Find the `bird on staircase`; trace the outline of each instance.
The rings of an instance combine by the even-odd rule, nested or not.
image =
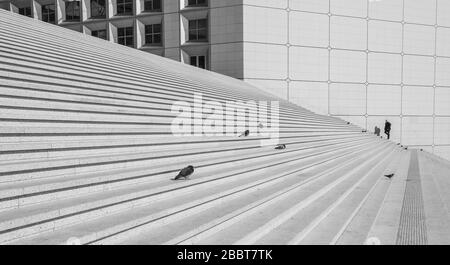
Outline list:
[[[190,177],[194,172],[194,167],[190,165],[190,166],[187,167],[182,169],[176,177],[171,180],[178,180],[182,178],[186,179],[185,180],[189,179],[189,175]]]
[[[390,179],[395,175],[393,174],[387,174],[389,175],[386,175],[384,176]]]
[[[238,137],[245,137],[249,136],[250,132],[251,131],[247,130]]]
[[[284,144],[280,144],[276,146],[275,149],[278,150],[282,150],[286,149],[286,145]]]

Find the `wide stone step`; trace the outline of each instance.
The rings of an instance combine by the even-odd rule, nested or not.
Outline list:
[[[244,181],[246,174],[253,174],[249,172],[234,180],[241,185],[226,192],[227,187],[236,187],[236,183],[229,180],[213,186],[208,183],[209,189],[201,189],[201,192],[197,192],[175,197],[171,196],[167,199],[125,212],[117,214],[110,218],[102,218],[85,224],[81,224],[61,229],[61,231],[56,233],[50,232],[36,238],[31,238],[29,242],[58,243],[65,243],[68,235],[79,237],[85,243],[99,240],[105,237],[107,241],[117,239],[115,235],[121,232],[121,237],[130,233],[135,234],[130,228],[137,229],[143,225],[149,224],[153,227],[152,220],[156,221],[160,220],[165,224],[169,224],[172,218],[179,219],[176,215],[186,217],[206,209],[210,210],[223,205],[229,200],[239,199],[246,194],[251,194],[258,193],[262,189],[278,190],[282,186],[287,187],[291,187],[294,182],[298,182],[298,174],[311,170],[323,170],[329,167],[333,164],[341,163],[360,151],[353,151],[338,155],[328,156],[328,158],[319,158],[311,160],[307,163],[300,163],[289,165],[287,170],[282,170],[286,165],[263,170],[264,171],[256,170],[254,176]],[[158,219],[162,216],[168,216],[163,219]],[[85,230],[89,226],[94,229]],[[241,183],[247,183],[243,187]],[[172,205],[173,209],[169,209]]]

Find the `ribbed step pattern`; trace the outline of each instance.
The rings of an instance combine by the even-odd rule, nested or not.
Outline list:
[[[320,115],[264,92],[241,81],[145,53],[12,13],[0,9],[0,244],[326,244],[364,244],[368,238],[379,237],[383,243],[426,244],[427,229],[422,220],[440,216],[422,208],[439,197],[428,198],[431,192],[424,192],[422,200],[419,179],[427,174],[419,172],[417,154],[410,159],[411,152],[371,134],[362,133],[362,129],[337,118]],[[247,101],[279,102],[279,141],[288,147],[284,150],[275,150],[273,146],[260,145],[269,137],[251,133],[249,137],[211,136],[202,135],[177,137],[172,135],[171,123],[176,116],[170,107],[179,100],[194,106],[199,97],[208,102],[217,102],[237,109],[247,107],[248,116],[253,117],[269,107],[245,105]],[[195,165],[195,172],[190,181],[170,181],[186,165]],[[226,109],[238,121],[245,114]],[[432,225],[432,235],[438,235],[435,229],[448,229]],[[383,175],[395,173],[394,179],[387,179]],[[444,174],[437,174],[434,180],[443,180]],[[439,209],[444,212],[446,200]],[[440,243],[445,242],[445,237],[439,237]],[[426,187],[434,187],[430,181]],[[449,198],[441,192],[441,198]]]
[[[422,187],[419,168],[417,151],[413,151],[407,181],[405,193],[405,198],[403,204],[397,241],[397,245],[423,245],[427,244],[427,237],[424,206],[422,194]]]

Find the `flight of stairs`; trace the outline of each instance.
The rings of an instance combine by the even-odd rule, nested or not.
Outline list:
[[[364,244],[368,239],[379,240],[381,244],[449,243],[448,209],[450,205],[448,172],[450,165],[430,154],[403,149],[394,143],[381,139],[339,119],[319,115],[263,92],[241,81],[165,59],[5,11],[0,9],[0,244],[7,244],[353,244]],[[172,136],[171,121],[177,116],[170,111],[175,101],[193,102],[193,93],[201,93],[204,100],[221,102],[258,101],[280,101],[280,143],[286,144],[287,150],[274,150],[274,146],[262,146],[261,142],[265,137],[252,134],[248,137],[211,136]],[[170,181],[186,165],[195,165],[195,173],[189,181]],[[413,233],[417,227],[426,227],[422,234]],[[414,185],[407,182],[415,173]],[[395,173],[394,178],[388,179],[383,175]]]

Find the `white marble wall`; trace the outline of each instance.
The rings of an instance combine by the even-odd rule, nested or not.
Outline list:
[[[382,127],[386,118],[393,124],[392,139],[413,147],[424,148],[450,160],[450,1],[446,0],[257,0],[244,0],[244,79],[272,93],[320,113],[340,117],[370,130],[377,126]]]

